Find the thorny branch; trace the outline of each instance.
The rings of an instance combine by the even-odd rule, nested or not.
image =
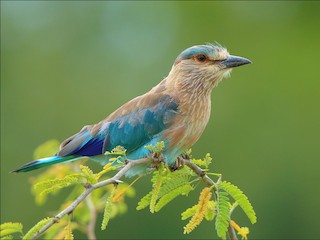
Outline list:
[[[86,190],[70,205],[58,214],[52,220],[36,233],[32,239],[36,239],[48,229],[53,225],[58,222],[63,217],[68,214],[71,214],[80,203],[94,190],[107,185],[112,184],[117,184],[121,183],[120,178],[122,178],[129,170],[138,165],[143,165],[152,163],[156,163],[162,161],[162,159],[150,158],[142,158],[144,159],[132,160],[127,160],[127,164],[113,177],[95,184],[86,186]],[[187,166],[194,171],[194,173],[198,175],[203,181],[203,182],[209,186],[214,186],[213,189],[215,196],[217,195],[217,190],[215,186],[216,184],[211,178],[207,176],[206,172],[188,159],[180,157],[179,156],[179,160],[182,164]],[[230,240],[238,240],[234,229],[229,222],[228,232]],[[95,223],[94,221],[93,226],[88,226],[88,233],[94,238],[95,236],[93,230]]]
[[[36,239],[54,224],[58,222],[64,216],[68,214],[71,214],[78,205],[94,190],[101,187],[111,184],[117,184],[121,183],[120,178],[124,176],[130,169],[138,165],[151,163],[153,159],[147,158],[142,158],[144,159],[140,159],[132,161],[131,160],[127,161],[127,163],[116,175],[111,178],[97,183],[93,185],[88,185],[83,193],[70,205],[58,214],[47,224],[34,235],[32,239]]]

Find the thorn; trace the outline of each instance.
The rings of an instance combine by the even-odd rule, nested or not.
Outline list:
[[[123,183],[123,181],[119,180],[115,179],[117,180],[114,180],[114,183],[117,184]]]

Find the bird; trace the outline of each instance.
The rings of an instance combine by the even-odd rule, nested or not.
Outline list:
[[[252,63],[249,59],[237,56],[230,55],[226,48],[217,43],[207,43],[203,45],[197,45],[187,48],[177,56],[169,73],[165,78],[148,92],[129,101],[117,109],[104,119],[96,124],[84,126],[80,131],[63,141],[58,152],[53,156],[32,161],[13,171],[14,172],[25,172],[60,163],[73,161],[83,157],[88,157],[99,162],[103,165],[108,163],[110,156],[103,154],[119,146],[126,148],[126,159],[135,160],[147,157],[151,150],[145,146],[154,146],[159,142],[163,142],[162,156],[168,166],[173,166],[176,162],[178,157],[191,147],[200,137],[205,129],[211,115],[211,95],[212,91],[222,79],[228,76],[233,68]]]

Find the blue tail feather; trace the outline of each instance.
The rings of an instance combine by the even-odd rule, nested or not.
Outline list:
[[[30,162],[23,166],[17,169],[12,171],[13,172],[26,172],[34,170],[40,168],[64,162],[68,162],[73,161],[83,156],[72,156],[72,155],[70,156],[61,157],[57,156],[49,157],[40,159]]]

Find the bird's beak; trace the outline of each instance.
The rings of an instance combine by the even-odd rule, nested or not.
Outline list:
[[[237,56],[235,56],[229,55],[226,60],[221,61],[220,64],[225,68],[232,68],[247,64],[251,64],[252,62],[249,60],[245,58]]]

